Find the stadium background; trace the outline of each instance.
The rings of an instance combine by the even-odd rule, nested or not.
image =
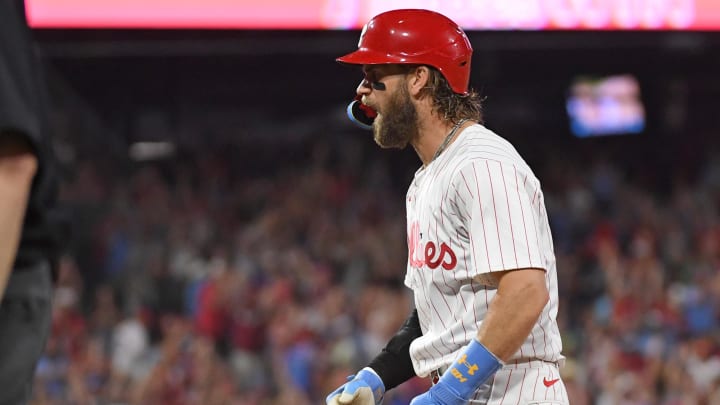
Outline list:
[[[37,372],[34,404],[315,404],[378,351],[408,313],[410,298],[402,283],[406,254],[403,194],[419,162],[412,151],[379,151],[368,133],[352,127],[343,114],[346,103],[352,98],[361,73],[335,64],[334,58],[356,47],[358,30],[184,30],[34,29],[50,79],[56,147],[63,171],[62,201],[71,226],[55,298],[54,331]],[[485,95],[486,125],[514,143],[543,183],[556,245],[561,293],[560,320],[568,363],[563,372],[573,404],[720,404],[720,318],[720,36],[717,32],[543,31],[470,31],[474,52],[471,84]],[[565,107],[568,88],[577,75],[633,74],[639,81],[648,124],[643,134],[578,139],[570,133]],[[404,404],[428,386],[428,380],[414,379],[388,394],[386,404]]]

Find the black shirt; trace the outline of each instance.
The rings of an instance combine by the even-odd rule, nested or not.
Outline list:
[[[47,124],[47,91],[29,28],[26,22],[23,0],[0,0],[0,136],[24,136],[29,140],[38,158],[39,168],[34,179],[24,221],[20,244],[14,268],[15,272],[43,260],[50,260],[53,265],[57,258],[60,243],[58,217],[56,212],[57,178],[49,137],[49,128]]]

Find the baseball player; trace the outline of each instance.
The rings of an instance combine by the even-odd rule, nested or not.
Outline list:
[[[342,64],[361,65],[365,76],[357,89],[357,97],[348,108],[350,118],[364,127],[373,129],[375,142],[382,148],[403,148],[410,143],[422,162],[406,194],[408,255],[405,283],[413,291],[415,307],[408,319],[379,355],[347,382],[327,396],[326,404],[376,405],[382,401],[385,392],[416,375],[433,379],[431,390],[413,399],[412,404],[568,404],[568,398],[558,370],[564,359],[556,317],[558,309],[558,289],[553,243],[539,180],[510,143],[483,126],[478,93],[468,88],[472,48],[463,30],[445,16],[428,10],[407,9],[385,12],[371,19],[363,29],[357,50],[337,59]]]

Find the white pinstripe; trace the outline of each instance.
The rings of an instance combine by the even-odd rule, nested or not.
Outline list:
[[[405,284],[413,290],[424,335],[412,343],[410,351],[416,373],[422,377],[453,362],[461,349],[474,337],[495,292],[489,272],[523,268],[545,268],[550,299],[533,330],[506,368],[513,366],[513,360],[541,359],[550,362],[560,362],[562,345],[556,321],[558,301],[556,268],[551,235],[540,184],[530,168],[508,142],[481,125],[474,125],[461,132],[455,141],[435,161],[417,171],[407,194],[407,213],[409,256]],[[531,389],[538,395],[547,391],[544,386],[529,383],[532,371],[501,371],[496,376],[492,385],[478,391],[478,398],[492,394],[491,403],[515,404],[533,396]],[[562,398],[564,389],[556,394]],[[504,384],[508,389],[498,390]]]

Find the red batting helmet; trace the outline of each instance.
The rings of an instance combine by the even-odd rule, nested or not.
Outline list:
[[[436,12],[419,9],[402,9],[381,13],[369,21],[362,30],[357,50],[337,59],[338,62],[349,64],[418,64],[431,66],[439,70],[446,79],[455,93],[466,94],[468,90],[472,50],[471,44],[462,29],[450,19]]]

